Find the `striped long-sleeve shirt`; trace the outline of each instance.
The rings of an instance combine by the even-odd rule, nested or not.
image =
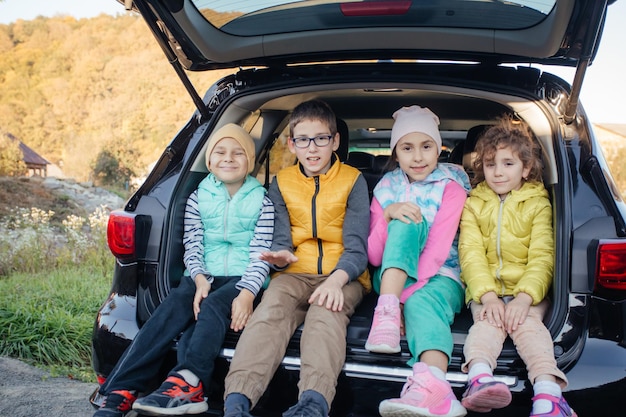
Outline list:
[[[265,195],[261,212],[255,227],[254,234],[250,244],[250,261],[245,271],[236,286],[240,290],[245,288],[257,295],[264,283],[269,273],[269,263],[259,260],[260,253],[271,249],[274,227],[274,206],[271,200]],[[198,207],[198,193],[196,189],[188,198],[185,209],[183,243],[185,251],[182,259],[192,280],[197,274],[204,274],[211,280],[211,271],[207,270],[204,259],[203,226]]]

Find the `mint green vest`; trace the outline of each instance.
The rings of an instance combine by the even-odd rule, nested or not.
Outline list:
[[[207,270],[214,276],[242,276],[249,262],[249,247],[257,221],[260,215],[266,190],[254,177],[247,176],[245,182],[231,199],[224,184],[216,178],[213,174],[209,174],[198,186],[198,207],[204,230],[204,259]]]

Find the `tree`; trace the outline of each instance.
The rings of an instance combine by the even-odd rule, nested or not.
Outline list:
[[[23,161],[23,155],[19,146],[19,142],[8,134],[4,132],[0,131],[0,176],[17,176],[24,175],[27,171],[25,163]]]
[[[122,187],[127,187],[132,177],[135,176],[133,165],[137,155],[135,151],[128,146],[115,146],[115,144],[109,144],[99,152],[93,164],[93,170],[94,181],[100,185],[104,185]]]

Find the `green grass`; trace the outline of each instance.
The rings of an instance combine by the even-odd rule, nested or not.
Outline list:
[[[113,258],[110,256],[110,268],[84,263],[79,265],[63,266],[53,270],[34,273],[19,272],[0,278],[0,355],[9,356],[49,370],[53,376],[67,376],[87,382],[95,382],[95,376],[91,367],[91,335],[96,314],[99,307],[108,294],[113,268]]]
[[[54,376],[64,375],[87,382],[95,382],[95,376],[91,367],[91,335],[97,311],[108,294],[113,273],[114,260],[106,244],[106,222],[109,215],[102,209],[98,209],[86,218],[70,214],[60,223],[50,222],[55,212],[32,208],[17,208],[0,217],[0,355],[12,357],[46,369]]]

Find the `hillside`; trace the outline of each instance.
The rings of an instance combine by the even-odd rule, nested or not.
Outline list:
[[[66,175],[81,181],[92,179],[91,172],[97,156],[102,150],[107,150],[125,160],[137,174],[141,174],[149,164],[156,160],[164,147],[195,110],[190,98],[142,19],[135,15],[122,15],[115,17],[103,14],[95,18],[77,20],[71,17],[38,18],[31,21],[20,20],[8,25],[0,25],[0,131],[11,133],[49,161],[60,166]],[[190,79],[203,91],[228,71],[211,73],[190,73]]]
[[[30,21],[19,20],[9,25],[0,25],[0,131],[12,134],[49,161],[59,166],[66,176],[81,181],[95,181],[93,171],[98,155],[112,155],[137,177],[145,174],[147,167],[157,159],[166,145],[196,110],[189,96],[140,16],[132,14],[113,16],[103,14],[95,18],[78,20],[71,17],[38,18]],[[624,134],[614,134],[626,130],[612,125],[609,129],[596,129],[599,139],[607,138],[609,145],[603,147],[622,189],[626,188],[626,171],[616,162],[624,158],[617,157],[616,150],[623,147]],[[203,73],[187,73],[201,95],[216,80],[232,71],[225,70]]]

